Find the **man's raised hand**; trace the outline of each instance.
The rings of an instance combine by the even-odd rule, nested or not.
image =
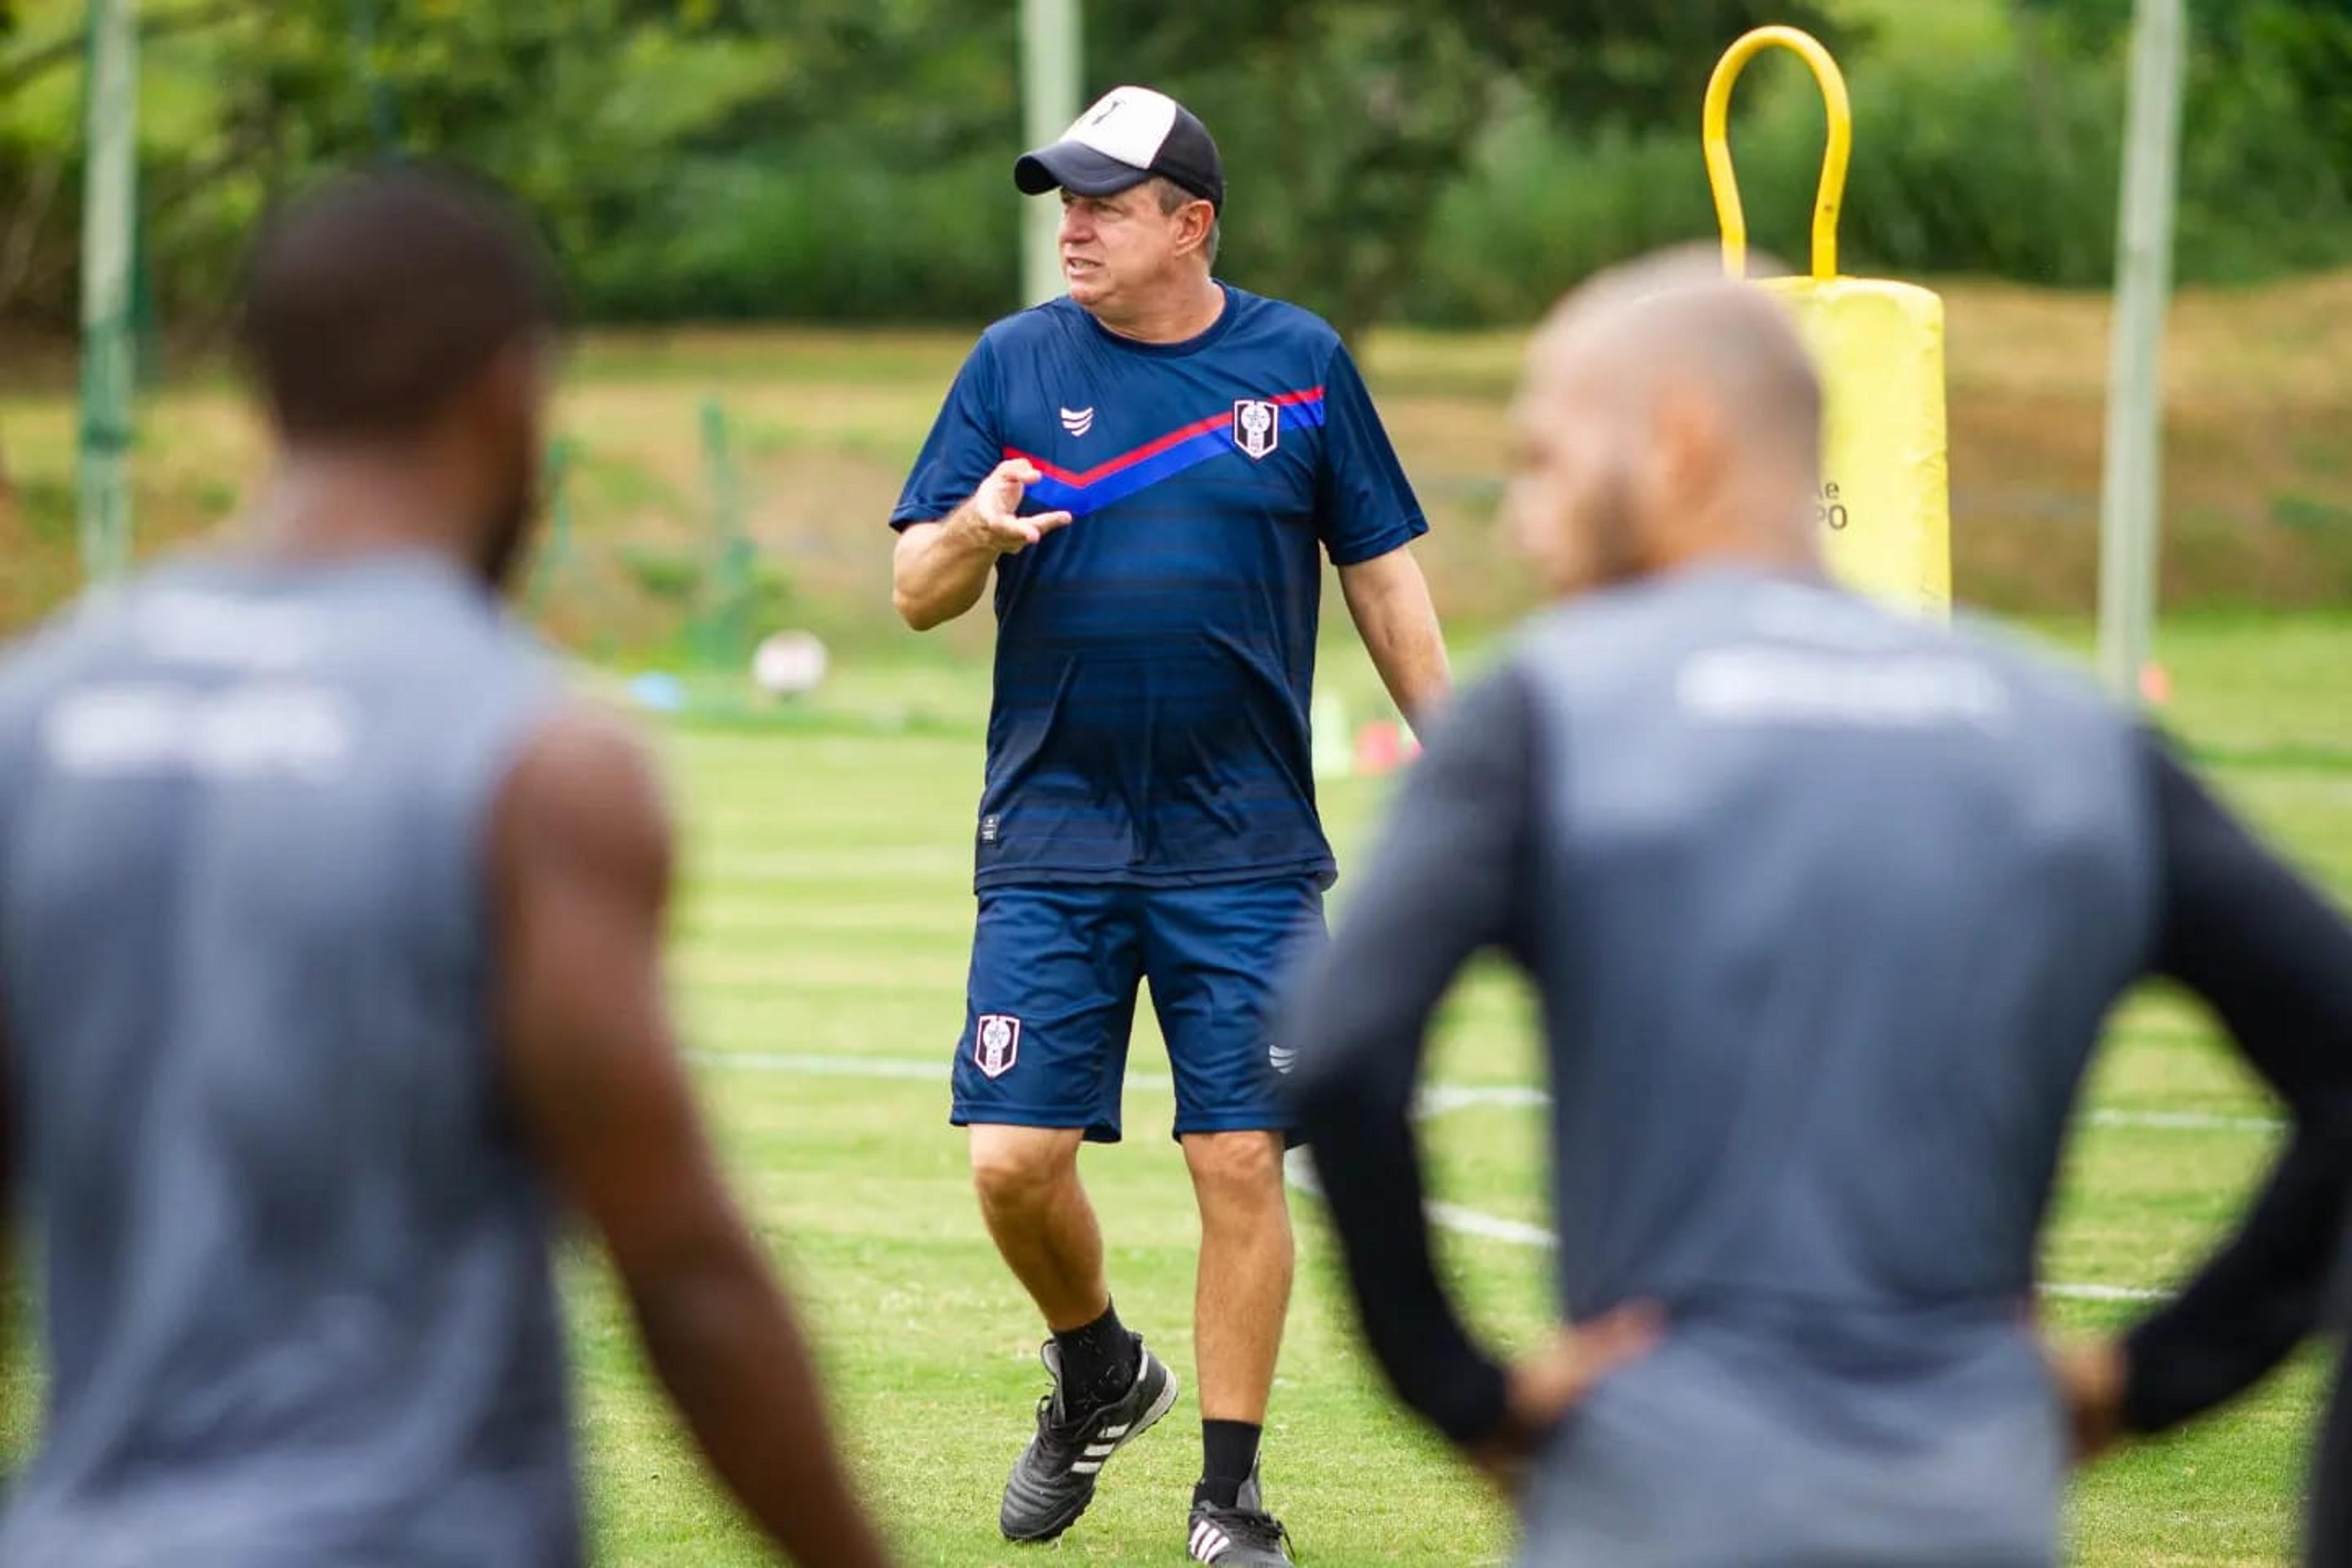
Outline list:
[[[1069,524],[1073,514],[1061,510],[1024,517],[1017,514],[1028,486],[1042,478],[1038,469],[1025,459],[1013,458],[1001,463],[975,491],[963,514],[967,537],[1001,555],[1014,554],[1038,542],[1045,535]]]

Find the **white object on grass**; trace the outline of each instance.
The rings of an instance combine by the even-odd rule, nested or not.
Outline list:
[[[808,694],[823,682],[830,665],[826,647],[813,634],[803,631],[782,631],[770,636],[758,646],[752,660],[752,679],[760,689],[771,696],[792,697]]]

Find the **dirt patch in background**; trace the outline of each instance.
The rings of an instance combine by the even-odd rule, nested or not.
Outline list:
[[[2177,300],[2167,332],[2162,594],[2167,607],[2343,605],[2352,596],[2352,458],[2343,436],[2352,414],[2352,277],[2330,275],[2258,291],[2189,290]],[[1947,290],[1955,579],[1961,596],[1995,608],[2088,612],[2095,606],[2098,511],[2111,313],[2107,298],[1976,285]]]
[[[2178,297],[2168,328],[2162,594],[2167,608],[2263,606],[2301,608],[2352,604],[2352,275],[2325,276],[2255,291],[2189,290]],[[1948,306],[1948,383],[1955,583],[1961,599],[1992,610],[2088,614],[2095,609],[2110,308],[2107,297],[1966,283],[1937,286]],[[1376,340],[1367,359],[1405,460],[1441,528],[1427,550],[1446,604],[1475,616],[1525,601],[1491,525],[1507,457],[1507,405],[1521,348],[1515,335],[1391,333]]]

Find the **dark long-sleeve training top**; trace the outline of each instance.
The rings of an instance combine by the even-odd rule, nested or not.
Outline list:
[[[1571,1320],[1647,1298],[1673,1313],[1666,1348],[1608,1383],[1552,1451],[1530,1517],[1624,1563],[1675,1561],[1675,1541],[1738,1529],[1751,1562],[2047,1562],[2064,1457],[2029,1319],[2038,1237],[2080,1074],[2110,1006],[2143,976],[2170,976],[2205,998],[2305,1127],[2315,1167],[2340,1172],[2352,1119],[2352,930],[2216,803],[2155,737],[2074,676],[1998,641],[1903,619],[1829,587],[1736,571],[1700,571],[1612,592],[1539,621],[1489,678],[1464,695],[1407,782],[1328,951],[1286,1013],[1294,1085],[1370,1345],[1404,1400],[1458,1442],[1475,1443],[1502,1424],[1504,1374],[1465,1330],[1433,1269],[1410,1113],[1430,1015],[1468,958],[1505,952],[1538,986],[1549,1071],[1558,1290]],[[1833,1526],[1818,1509],[1787,1518],[1771,1497],[1804,1492],[1856,1500]]]

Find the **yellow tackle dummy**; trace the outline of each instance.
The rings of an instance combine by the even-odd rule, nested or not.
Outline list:
[[[1853,586],[1897,606],[1938,619],[1949,614],[1951,583],[1943,306],[1937,294],[1900,281],[1839,277],[1836,270],[1837,221],[1852,146],[1851,110],[1842,72],[1823,45],[1791,26],[1766,26],[1738,39],[1719,61],[1707,88],[1702,121],[1706,163],[1721,230],[1727,272],[1738,279],[1747,274],[1747,230],[1727,143],[1727,113],[1733,85],[1748,62],[1767,47],[1789,47],[1810,64],[1826,102],[1829,133],[1812,223],[1811,276],[1757,280],[1791,304],[1825,386],[1824,480],[1818,506],[1831,569]]]

